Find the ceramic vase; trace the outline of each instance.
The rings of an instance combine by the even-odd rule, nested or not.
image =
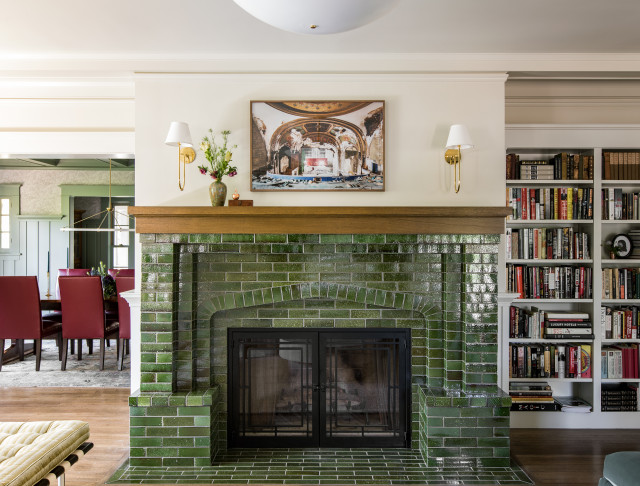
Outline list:
[[[210,186],[210,197],[212,206],[224,206],[226,198],[227,191],[227,187],[222,181],[218,180],[214,180]]]

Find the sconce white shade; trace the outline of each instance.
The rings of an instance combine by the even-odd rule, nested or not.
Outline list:
[[[385,14],[395,6],[399,0],[267,0],[234,0],[235,3],[256,18],[274,27],[287,31],[300,34],[331,34],[351,30],[371,22]]]
[[[446,145],[446,149],[457,149],[459,145],[461,149],[466,149],[473,148],[474,146],[468,130],[466,126],[461,124],[455,124],[451,125],[448,139]]]
[[[193,146],[190,132],[188,124],[185,122],[171,122],[170,128],[165,141],[165,144],[172,146],[176,146],[180,145],[189,147]]]

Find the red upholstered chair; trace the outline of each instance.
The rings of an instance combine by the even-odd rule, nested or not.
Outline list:
[[[2,276],[0,280],[0,350],[4,351],[5,339],[14,339],[18,340],[33,339],[36,356],[36,372],[40,369],[42,339],[47,337],[54,336],[60,337],[61,327],[60,323],[43,319],[41,314],[40,297],[36,276]],[[2,367],[2,361],[0,352],[0,371]]]
[[[104,369],[105,343],[105,338],[118,338],[118,322],[106,322],[105,316],[102,285],[100,276],[88,276],[84,277],[59,277],[61,295],[63,352],[62,363],[62,370],[66,369],[68,339],[78,339],[78,359],[81,359],[81,339],[100,339],[100,370]]]
[[[134,274],[135,270],[133,269],[126,268],[123,268],[119,269],[108,269],[108,274],[112,276],[115,280],[119,277],[132,277],[136,276]]]
[[[56,285],[56,294],[58,299],[60,299],[59,277],[64,276],[88,276],[90,269],[63,268],[58,270],[58,279]]]
[[[122,371],[125,352],[125,339],[127,344],[131,336],[130,315],[130,308],[128,303],[124,298],[120,296],[120,293],[131,290],[135,287],[135,280],[133,276],[118,276],[116,279],[116,286],[118,297],[119,331],[119,339],[118,348],[119,352],[118,361],[118,369]]]

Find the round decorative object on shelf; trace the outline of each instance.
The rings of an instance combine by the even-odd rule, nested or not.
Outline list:
[[[612,245],[615,250],[616,256],[620,258],[628,258],[631,254],[633,249],[633,245],[628,235],[624,234],[619,234],[614,237],[612,241]]]

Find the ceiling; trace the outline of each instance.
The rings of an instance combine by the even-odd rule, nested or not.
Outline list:
[[[64,169],[73,170],[109,170],[109,155],[96,157],[95,155],[87,156],[72,156],[61,155],[44,157],[40,156],[18,156],[12,155],[0,159],[0,169],[56,169],[60,170]],[[132,155],[128,158],[111,158],[111,162],[112,170],[134,170],[135,166],[135,161]]]
[[[299,35],[277,30],[253,18],[230,0],[118,0],[100,1],[60,0],[53,1],[22,0],[4,3],[0,24],[0,59],[35,59],[49,56],[69,58],[176,58],[238,54],[376,53],[640,53],[640,0],[403,0],[387,15],[361,28],[348,32],[325,36]]]

